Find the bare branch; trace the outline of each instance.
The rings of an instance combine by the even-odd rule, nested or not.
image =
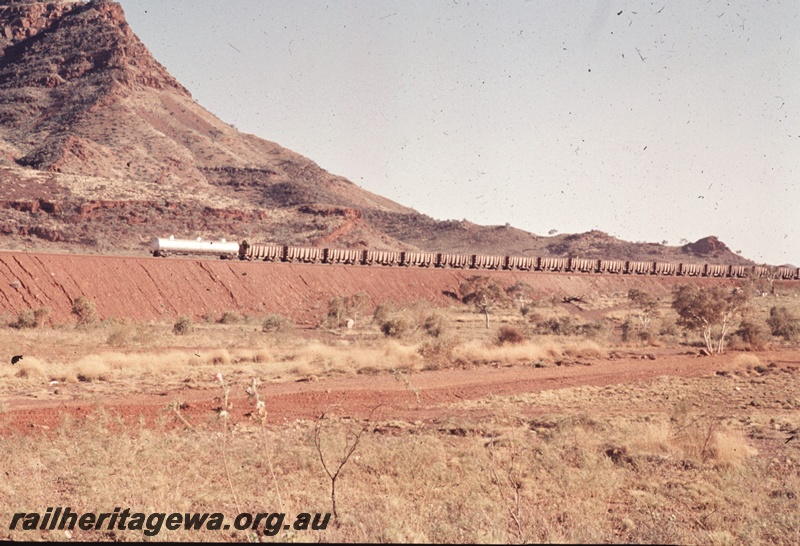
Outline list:
[[[378,404],[371,411],[364,425],[356,434],[352,442],[346,441],[342,456],[335,471],[331,471],[326,463],[321,440],[322,423],[327,415],[324,410],[317,420],[314,431],[314,445],[322,465],[331,482],[331,493],[332,511],[335,519],[338,519],[338,513],[336,507],[336,500],[335,491],[336,481],[341,471],[357,448],[360,442],[362,436],[369,428],[373,415],[382,404]]]

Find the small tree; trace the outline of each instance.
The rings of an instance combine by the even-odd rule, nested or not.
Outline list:
[[[635,288],[628,291],[628,298],[637,311],[637,317],[644,332],[648,331],[652,316],[658,305],[659,300],[648,293]]]
[[[519,281],[507,289],[506,288],[506,293],[511,300],[513,300],[523,314],[524,315],[528,310],[529,306],[534,300],[534,288],[524,281]]]
[[[506,293],[498,282],[484,276],[472,276],[462,283],[460,287],[460,293],[463,294],[462,299],[463,303],[474,306],[478,312],[483,313],[485,317],[485,324],[487,329],[490,327],[489,322],[489,315],[493,310],[502,305],[508,300]]]
[[[774,293],[775,268],[768,266],[761,266],[762,275],[757,276],[754,271],[751,271],[745,284],[744,287],[749,293],[750,297],[765,297],[770,294]]]
[[[346,439],[341,454],[337,457],[329,455],[328,450],[324,449],[322,435],[323,422],[326,418],[326,412],[321,413],[315,425],[313,440],[321,464],[331,483],[331,491],[330,495],[332,504],[332,511],[335,519],[338,519],[338,514],[336,506],[336,483],[341,471],[357,448],[364,433],[369,429],[373,415],[381,405],[379,404],[372,409],[363,427],[355,433],[351,432]]]
[[[352,319],[354,325],[369,306],[370,298],[368,294],[362,291],[360,291],[350,296],[337,296],[329,300],[327,318],[330,325],[335,328],[340,327],[347,324],[348,319]]]
[[[701,330],[708,354],[722,353],[724,349],[724,339],[737,317],[740,317],[747,303],[747,296],[745,291],[738,289],[730,291],[718,286],[710,288],[704,288],[694,285],[685,285],[675,288],[672,305],[679,317],[677,324],[685,329],[697,329]],[[718,330],[718,338],[715,346],[714,339],[714,330]]]

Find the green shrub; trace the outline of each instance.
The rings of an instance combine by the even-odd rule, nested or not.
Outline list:
[[[82,296],[80,296],[73,301],[71,310],[72,314],[76,316],[79,324],[84,325],[95,323],[98,320],[95,303],[91,300]]]
[[[397,312],[397,306],[393,303],[389,302],[378,305],[375,309],[373,315],[373,322],[379,325],[383,323],[390,318],[393,313]]]
[[[35,321],[37,327],[43,326],[47,321],[50,314],[50,307],[41,307],[33,310]]]
[[[434,313],[425,317],[422,326],[425,332],[432,337],[441,337],[449,328],[449,324],[447,319],[442,315],[438,313]]]
[[[767,321],[773,336],[783,337],[787,341],[791,341],[797,339],[800,332],[800,322],[797,317],[792,314],[787,307],[772,307],[770,310],[770,315]]]
[[[601,335],[606,331],[606,327],[605,323],[601,321],[597,321],[586,323],[579,323],[571,317],[567,316],[558,318],[551,318],[535,324],[534,329],[534,333],[541,335],[575,336],[594,337]],[[625,335],[624,329],[622,334]]]
[[[438,338],[432,339],[422,344],[418,350],[418,352],[423,358],[425,362],[424,369],[429,370],[433,370],[448,366],[454,361],[454,351],[460,341],[457,337],[451,336],[445,336]]]
[[[219,320],[219,323],[228,325],[229,324],[237,324],[243,322],[243,317],[238,312],[234,311],[225,311]]]
[[[631,340],[636,330],[636,326],[635,322],[631,317],[627,317],[625,321],[620,325],[621,331],[621,339],[623,342],[627,342]]]
[[[277,333],[289,331],[294,328],[294,323],[291,319],[279,314],[269,314],[264,317],[262,324],[262,332],[269,333]]]
[[[396,314],[388,318],[380,324],[380,330],[385,336],[395,338],[400,338],[409,334],[414,328],[413,323],[409,317],[401,314]]]
[[[565,317],[545,319],[544,321],[540,322],[535,325],[535,332],[538,334],[562,335],[563,336],[574,335],[578,333],[578,326],[572,318],[567,316]]]
[[[607,324],[601,320],[580,324],[578,330],[579,335],[584,337],[595,338],[600,336],[607,332]],[[648,341],[652,338],[648,331],[643,331],[639,333],[642,340]]]
[[[499,327],[495,340],[498,345],[511,344],[518,344],[525,341],[525,337],[517,328],[507,325]]]
[[[37,326],[36,318],[33,310],[29,309],[26,309],[19,312],[15,321],[9,324],[10,327],[19,329],[26,328],[33,328]]]
[[[735,334],[738,337],[752,350],[763,350],[767,344],[768,338],[767,332],[763,325],[753,320],[743,320]]]
[[[173,333],[176,335],[187,335],[193,332],[194,328],[193,322],[191,318],[187,316],[180,316],[173,326]]]

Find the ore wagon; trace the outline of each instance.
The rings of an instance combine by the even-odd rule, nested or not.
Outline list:
[[[439,253],[435,262],[436,267],[447,268],[469,268],[472,262],[472,256],[463,254],[453,254]]]
[[[570,258],[568,270],[573,272],[592,273],[596,272],[598,269],[598,260],[593,259],[577,258]]]
[[[621,274],[625,272],[625,262],[621,260],[602,260],[602,258],[599,262],[598,270],[600,273]]]
[[[691,264],[681,263],[680,265],[678,274],[682,276],[701,276],[704,272],[704,266],[701,264]]]
[[[705,269],[705,276],[710,277],[724,277],[728,276],[730,270],[730,266],[718,264],[706,264]]]
[[[274,262],[283,260],[285,250],[285,246],[257,244],[252,244],[244,247],[244,252],[240,251],[240,258],[247,260],[254,260]]]
[[[473,258],[473,262],[471,266],[476,269],[490,269],[494,270],[499,269],[503,269],[506,262],[506,257],[495,255],[475,255]]]
[[[528,271],[538,269],[539,265],[539,258],[535,257],[512,256],[508,256],[506,260],[505,269],[514,270],[519,270]]]
[[[325,263],[332,264],[342,264],[349,265],[361,263],[363,262],[363,250],[355,249],[331,249],[325,248],[323,254]]]
[[[409,252],[405,251],[401,253],[401,261],[400,265],[410,267],[410,266],[419,267],[430,267],[435,264],[437,257],[436,253],[420,252]]]
[[[730,276],[736,278],[746,278],[749,272],[749,268],[747,266],[739,265],[730,266]]]
[[[566,270],[568,265],[568,258],[560,258],[542,257],[539,261],[539,266],[538,270],[542,271],[551,272],[557,272]]]
[[[366,265],[374,265],[393,266],[400,265],[401,253],[396,251],[376,251],[366,250],[364,253],[363,263]]]
[[[289,262],[317,263],[322,261],[323,257],[323,248],[303,247],[287,246],[285,252],[284,260]]]
[[[642,275],[653,274],[655,270],[655,262],[633,261],[626,261],[626,273],[629,274]]]
[[[678,264],[670,262],[655,262],[655,274],[669,276],[676,275],[678,270]]]

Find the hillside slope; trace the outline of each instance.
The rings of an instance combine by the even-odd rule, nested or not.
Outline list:
[[[119,4],[107,0],[48,2],[0,0],[0,231],[6,248],[128,253],[144,251],[152,235],[239,239],[278,243],[484,253],[597,256],[612,249],[614,258],[748,263],[722,246],[711,255],[658,245],[643,246],[610,238],[598,245],[598,232],[572,236],[542,237],[509,227],[483,227],[468,222],[438,221],[364,189],[341,177],[332,175],[311,160],[267,140],[241,133],[197,104],[189,93],[153,56],[132,31]]]

